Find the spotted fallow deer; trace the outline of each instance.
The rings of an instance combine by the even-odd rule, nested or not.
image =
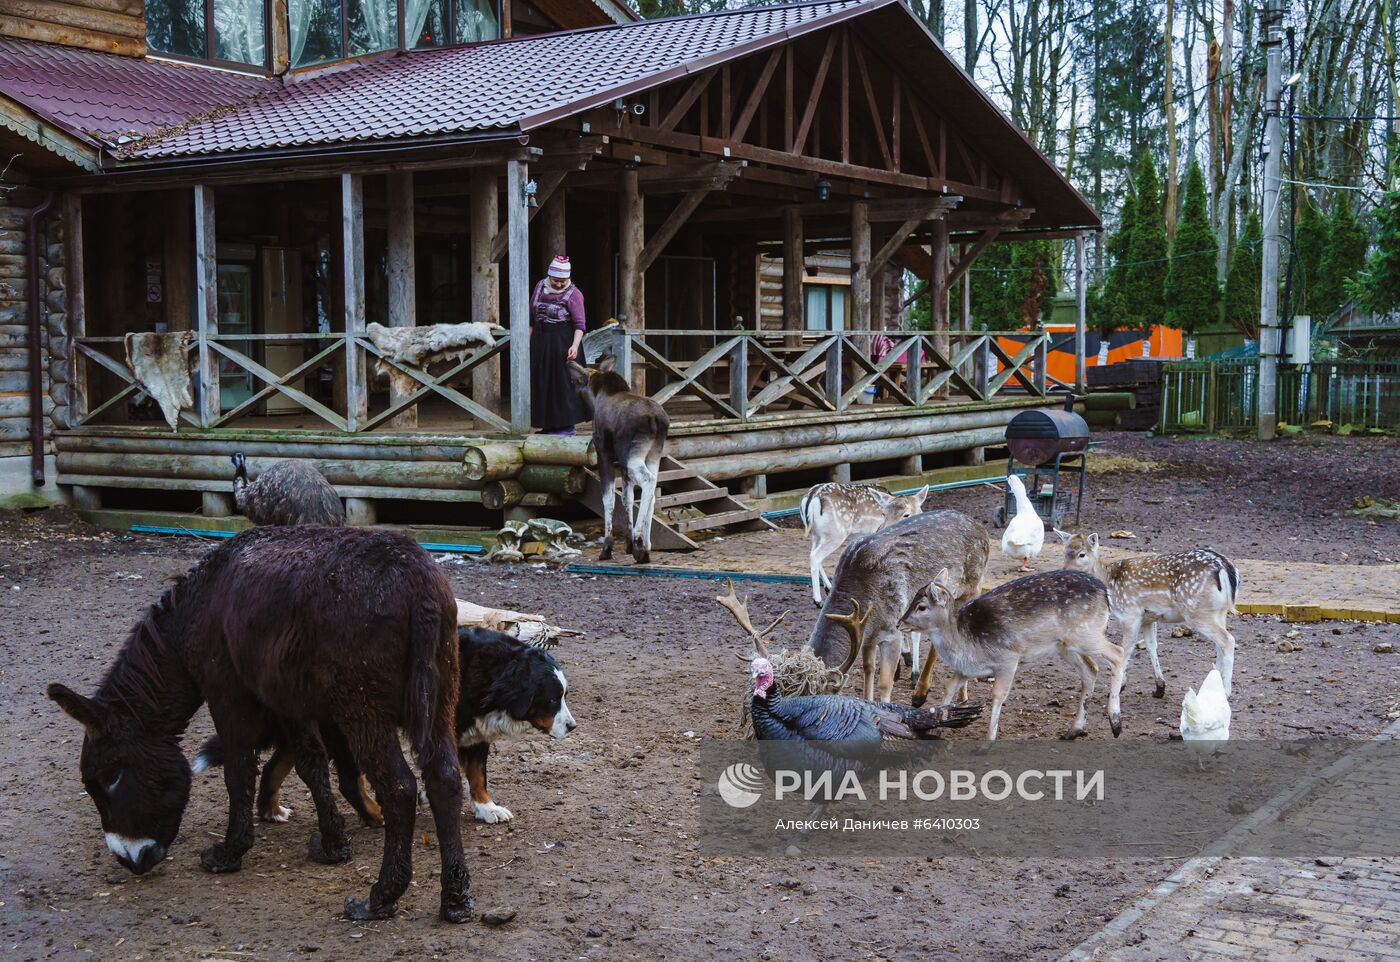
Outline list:
[[[823,568],[823,562],[852,535],[873,533],[921,512],[929,489],[928,485],[913,494],[897,496],[879,485],[827,482],[813,486],[803,498],[799,509],[804,531],[811,540],[809,559],[813,599],[818,608],[823,604],[822,587],[831,588],[831,582]]]
[[[1237,613],[1235,605],[1240,579],[1235,566],[1223,555],[1211,549],[1198,549],[1174,554],[1128,558],[1110,563],[1100,555],[1098,535],[1058,533],[1065,544],[1064,567],[1092,573],[1107,585],[1112,614],[1121,627],[1125,660],[1130,660],[1140,636],[1143,640],[1152,664],[1156,686],[1153,697],[1164,698],[1166,687],[1158,657],[1156,623],[1182,623],[1215,644],[1216,662],[1227,696],[1231,690],[1235,640],[1227,626],[1228,615]]]

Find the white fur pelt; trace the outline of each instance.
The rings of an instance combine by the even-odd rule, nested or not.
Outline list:
[[[194,407],[191,378],[186,351],[195,337],[192,331],[178,332],[146,332],[125,334],[124,344],[127,364],[139,384],[155,399],[172,431],[178,429],[180,410]]]
[[[390,327],[377,323],[367,324],[366,333],[371,343],[391,359],[403,365],[426,371],[433,362],[448,360],[462,360],[478,346],[494,345],[493,325],[483,322],[467,322],[458,324],[441,324],[407,327]],[[416,383],[413,379],[380,360],[376,366],[377,372],[388,376],[397,394],[411,393]]]

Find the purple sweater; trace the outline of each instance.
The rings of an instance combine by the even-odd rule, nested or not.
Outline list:
[[[535,287],[531,299],[531,317],[533,330],[540,330],[543,324],[563,323],[570,322],[575,329],[581,331],[585,330],[585,315],[583,295],[577,287],[571,284],[562,291],[550,290],[546,279],[541,279]]]

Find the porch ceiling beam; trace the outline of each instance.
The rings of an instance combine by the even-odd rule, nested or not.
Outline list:
[[[924,160],[932,176],[938,178],[944,177],[946,172],[939,165],[931,148],[931,144],[922,117],[919,103],[911,97],[910,106],[910,112]]]
[[[319,179],[334,179],[345,173],[371,175],[402,171],[419,171],[491,167],[512,159],[533,162],[542,154],[539,147],[522,146],[513,139],[495,150],[490,142],[480,145],[469,155],[462,153],[462,148],[447,156],[418,160],[404,158],[357,163],[353,150],[345,150],[343,160],[297,163],[294,157],[255,162],[212,161],[156,170],[120,168],[107,173],[55,180],[55,186],[87,194],[166,189],[172,187],[189,188],[193,181],[210,185],[237,185]]]
[[[894,165],[883,127],[881,114],[870,77],[867,63],[860,42],[852,43],[858,73],[860,76],[867,101],[871,123],[876,134],[877,144],[887,168],[893,169]]]
[[[950,212],[946,217],[950,230],[958,232],[979,232],[994,228],[1011,230],[1031,217],[1035,212],[1035,208],[1023,207],[998,211],[960,210]]]
[[[871,258],[865,272],[869,276],[880,270],[899,247],[903,245],[909,236],[926,219],[921,217],[915,217],[904,221]]]
[[[783,54],[784,47],[779,46],[771,52],[761,71],[754,87],[730,134],[730,140],[741,142],[767,91],[769,84]]]
[[[795,154],[803,153],[821,98],[827,76],[839,38],[837,31],[833,31],[828,35],[828,40],[814,76],[812,87],[797,130],[789,146],[789,152]]]
[[[705,188],[692,191],[684,196],[649,240],[643,246],[639,258],[638,271],[645,272],[686,222],[709,193],[712,188]]]
[[[950,286],[958,282],[968,271],[977,258],[1000,234],[1003,228],[995,227],[983,232],[972,246],[960,257],[956,263],[948,272],[945,282],[946,286]]]
[[[667,113],[658,126],[664,130],[673,130],[704,91],[716,74],[717,68],[711,67],[695,77],[693,81]]]

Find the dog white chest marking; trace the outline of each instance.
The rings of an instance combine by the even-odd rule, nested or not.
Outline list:
[[[139,863],[143,854],[147,849],[156,845],[155,840],[147,838],[131,838],[117,833],[107,832],[105,836],[106,845],[113,854],[126,859],[133,863]]]
[[[493,742],[500,739],[517,737],[529,730],[531,726],[528,721],[513,719],[505,710],[496,710],[487,713],[476,720],[471,727],[463,731],[459,737],[459,746],[464,748],[483,743]]]

